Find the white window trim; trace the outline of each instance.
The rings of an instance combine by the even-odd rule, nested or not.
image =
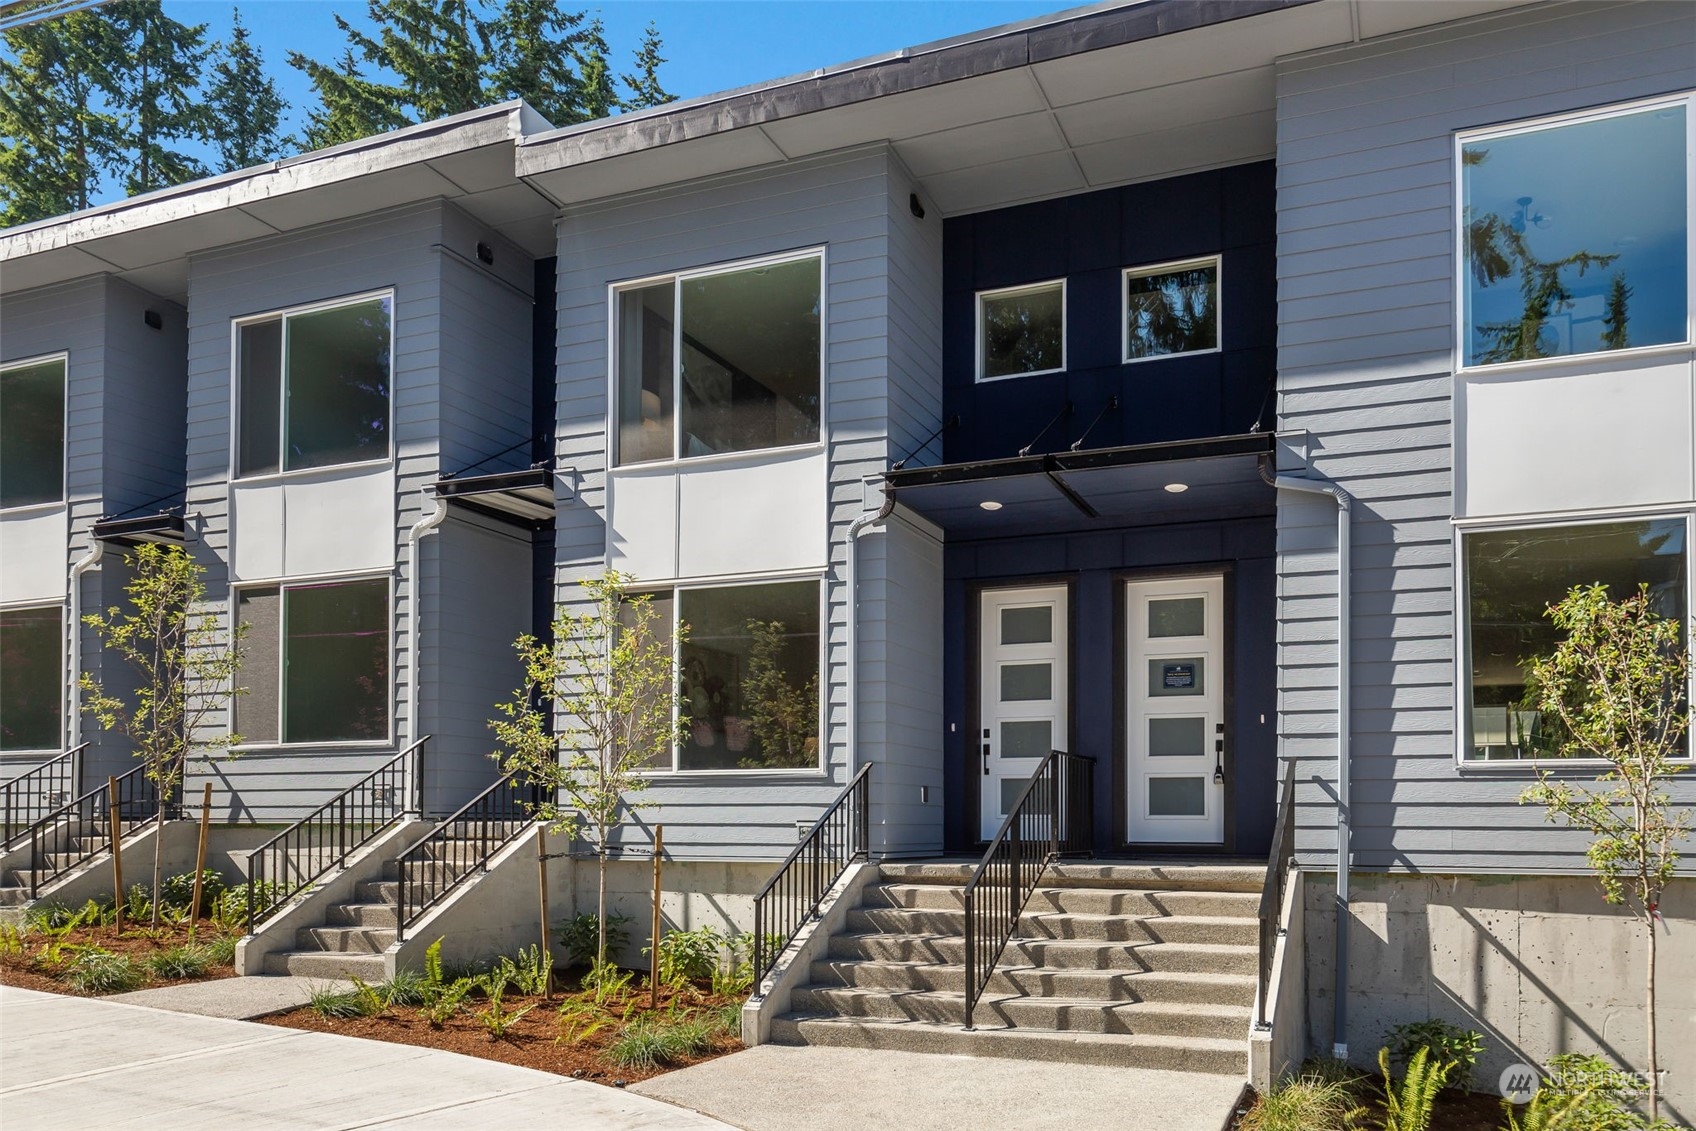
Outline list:
[[[1454,132],[1451,156],[1452,185],[1453,369],[1457,375],[1508,373],[1554,366],[1593,363],[1599,358],[1629,360],[1687,351],[1696,345],[1696,93],[1656,97]],[[1490,364],[1467,364],[1467,291],[1469,276],[1465,243],[1463,149],[1469,144],[1681,105],[1685,107],[1686,145],[1686,303],[1686,331],[1684,340],[1616,350],[1600,350]]]
[[[1464,776],[1471,775],[1528,777],[1545,770],[1605,768],[1613,764],[1600,758],[1534,758],[1488,760],[1467,758],[1471,733],[1471,624],[1469,612],[1470,581],[1466,569],[1464,537],[1469,534],[1591,526],[1615,522],[1678,520],[1685,524],[1686,630],[1687,643],[1696,624],[1696,582],[1690,538],[1696,527],[1696,510],[1662,507],[1651,510],[1596,512],[1566,512],[1502,519],[1455,522],[1452,527],[1452,550],[1454,565],[1455,650],[1454,655],[1455,769]],[[1692,735],[1684,758],[1673,759],[1678,766],[1696,762],[1696,735]],[[1692,666],[1686,695],[1696,695],[1696,665]]]
[[[24,600],[0,603],[0,613],[52,608],[58,612],[60,625],[58,674],[59,692],[59,738],[57,746],[42,748],[19,748],[3,751],[3,758],[16,759],[37,756],[55,756],[67,750],[69,718],[68,713],[70,684],[69,661],[69,647],[68,600]]]
[[[64,508],[68,502],[69,410],[70,385],[69,350],[62,350],[39,355],[0,362],[0,374],[16,369],[29,368],[57,361],[62,367],[60,494],[57,500],[6,507],[0,507],[0,514],[18,515]]]
[[[1121,364],[1137,364],[1162,361],[1173,358],[1202,356],[1224,352],[1224,291],[1223,254],[1219,253],[1182,260],[1124,268],[1121,273]],[[1130,329],[1129,324],[1129,282],[1134,277],[1141,278],[1204,266],[1214,267],[1216,294],[1214,314],[1216,346],[1207,349],[1191,350],[1137,357],[1129,356]]]
[[[680,750],[674,745],[670,769],[643,769],[638,772],[656,782],[693,778],[735,778],[753,776],[763,778],[816,779],[828,777],[830,700],[829,657],[829,578],[827,570],[812,570],[730,575],[654,582],[639,579],[630,586],[634,593],[668,594],[672,600],[671,628],[674,640],[681,609],[680,592],[811,581],[818,584],[819,614],[819,761],[815,767],[787,767],[707,769],[686,770],[680,767]],[[681,666],[680,650],[674,647],[672,660],[673,716],[674,725],[682,711],[680,696],[675,693],[680,684]]]
[[[785,455],[825,449],[829,416],[828,379],[829,298],[828,245],[819,245],[615,282],[608,286],[607,311],[607,406],[604,446],[609,471],[691,466],[709,462]],[[819,437],[813,442],[693,456],[678,455],[682,443],[681,400],[682,360],[681,283],[694,279],[707,278],[751,269],[804,261],[816,258],[819,266]],[[673,286],[673,396],[672,455],[666,458],[624,464],[619,447],[620,413],[619,298],[623,292],[670,282]]]
[[[394,464],[395,451],[394,426],[398,386],[395,363],[399,321],[398,304],[395,287],[390,287],[231,318],[229,365],[229,420],[227,480],[245,483],[288,480],[336,469]],[[291,470],[286,469],[288,413],[287,333],[281,334],[278,471],[241,474],[239,443],[241,414],[240,391],[240,331],[245,326],[271,321],[286,322],[287,318],[350,306],[387,297],[390,304],[389,381],[388,418],[386,424],[387,454],[370,459]]]
[[[257,579],[243,579],[230,585],[225,608],[232,634],[238,622],[239,598],[244,591],[276,587],[279,591],[279,663],[277,697],[277,741],[242,742],[230,748],[234,752],[358,751],[385,751],[397,749],[398,666],[396,660],[397,583],[393,572],[352,571],[348,572]],[[388,688],[387,733],[385,737],[373,739],[291,743],[282,740],[286,695],[285,668],[281,651],[286,641],[283,589],[375,580],[388,581]],[[232,733],[236,730],[236,703],[232,699],[225,731]]]
[[[1062,277],[1014,286],[978,291],[974,299],[974,382],[980,384],[991,383],[1066,372],[1068,368],[1069,304],[1068,277]],[[1035,293],[1051,289],[1058,284],[1061,292],[1061,363],[1059,367],[989,377],[985,375],[985,331],[984,310],[985,300]]]

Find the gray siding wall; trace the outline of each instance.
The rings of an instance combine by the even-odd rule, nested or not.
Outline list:
[[[847,524],[864,510],[863,477],[884,470],[901,441],[890,439],[891,428],[917,442],[935,426],[940,394],[940,222],[933,211],[923,235],[896,235],[899,223],[909,224],[906,177],[882,147],[835,154],[771,170],[716,179],[675,190],[575,208],[560,223],[557,315],[558,413],[556,448],[559,465],[578,471],[557,517],[558,600],[581,600],[576,583],[604,567],[607,382],[607,287],[617,281],[821,244],[827,245],[826,422],[831,508],[826,667],[827,774],[731,774],[657,779],[645,795],[641,824],[665,823],[667,849],[685,858],[777,858],[796,841],[796,822],[813,820],[850,777],[852,763],[886,757],[875,745],[889,713],[862,695],[861,720],[880,719],[862,731],[860,757],[851,757],[845,734],[850,601],[843,585]],[[861,542],[861,642],[881,640],[882,620],[905,612],[899,601],[886,601],[889,552],[884,535],[869,533]],[[940,780],[940,721],[931,728],[931,750],[903,734],[895,759],[929,756]],[[909,712],[900,725],[923,732]],[[645,843],[650,834],[638,829],[628,839]],[[896,385],[915,386],[897,398]]]
[[[1685,4],[1544,5],[1284,61],[1278,69],[1279,428],[1313,433],[1315,471],[1342,484],[1355,497],[1352,632],[1354,850],[1357,868],[1419,870],[1584,871],[1584,837],[1544,823],[1542,811],[1516,802],[1530,775],[1526,770],[1462,771],[1456,768],[1454,570],[1451,523],[1454,241],[1452,132],[1456,130],[1611,103],[1696,85],[1696,24]],[[1304,863],[1335,866],[1334,785],[1336,614],[1334,517],[1328,503],[1285,495],[1279,517],[1279,655],[1282,752],[1300,762],[1298,849]],[[1677,783],[1675,793],[1696,800],[1696,780]]]

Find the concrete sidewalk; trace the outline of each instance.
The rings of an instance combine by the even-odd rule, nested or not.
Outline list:
[[[295,977],[286,975],[268,975],[214,979],[136,991],[109,996],[103,1000],[176,1012],[231,1019],[249,1019],[286,1011],[310,1003],[312,991],[322,988],[351,989],[352,983],[320,978]]]
[[[22,1129],[54,1127],[73,1122],[79,1126],[186,1131],[258,1131],[401,1128],[454,1131],[503,1126],[544,1126],[601,1131],[723,1131],[723,1122],[649,1098],[556,1075],[434,1050],[164,1011],[141,1006],[0,987],[0,1027],[6,1046],[0,1061],[0,1126]]]
[[[902,1131],[1090,1131],[1114,1128],[1146,1128],[1152,1131],[1220,1131],[1244,1083],[1241,1078],[1208,1074],[848,1048],[764,1045],[632,1085],[635,1091],[708,1114],[750,1131],[843,1131],[850,1128],[898,1128]]]

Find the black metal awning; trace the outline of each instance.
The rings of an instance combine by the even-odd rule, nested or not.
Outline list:
[[[506,521],[515,521],[528,525],[552,520],[555,515],[555,498],[554,473],[550,463],[540,463],[523,470],[443,477],[434,486],[439,497],[467,508]]]
[[[889,471],[884,476],[885,490],[894,500],[955,536],[990,537],[1235,518],[1273,514],[1275,494],[1260,476],[1259,461],[1273,453],[1277,438],[1269,432],[1182,441],[1062,452]]]
[[[181,545],[186,539],[186,526],[183,513],[179,507],[147,514],[121,517],[103,517],[92,525],[91,532],[94,540],[123,545],[147,542]]]

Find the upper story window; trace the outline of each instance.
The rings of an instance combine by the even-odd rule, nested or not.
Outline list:
[[[977,295],[977,380],[982,381],[1063,371],[1066,366],[1065,331],[1066,285],[1063,279],[1031,285],[981,292]]]
[[[1459,154],[1462,323],[1460,339],[1466,367],[1684,343],[1690,337],[1690,241],[1688,196],[1691,177],[1690,102],[1689,98],[1460,135]]]
[[[390,735],[390,646],[391,594],[387,577],[335,582],[290,584],[243,588],[237,595],[237,621],[247,626],[247,654],[240,677],[246,692],[236,700],[235,729],[246,744],[348,742],[385,743]]]
[[[0,610],[0,750],[57,750],[61,742],[61,705],[63,698],[63,614],[60,605]]]
[[[65,437],[66,361],[61,358],[27,361],[0,366],[0,509],[63,501],[65,497]]]
[[[1685,518],[1654,518],[1542,527],[1467,531],[1461,537],[1465,567],[1466,671],[1463,702],[1468,733],[1462,744],[1466,761],[1558,757],[1561,738],[1526,695],[1528,662],[1551,655],[1560,635],[1545,611],[1575,587],[1602,583],[1616,600],[1647,586],[1657,613],[1684,622],[1687,615],[1687,524]]]
[[[822,255],[812,254],[723,266],[617,288],[614,292],[617,420],[617,461],[620,465],[813,444],[819,440],[822,396]]]
[[[1210,258],[1127,269],[1124,273],[1124,313],[1125,323],[1123,361],[1130,362],[1174,355],[1217,352],[1220,347],[1220,257]]]
[[[392,298],[391,294],[279,313],[240,322],[236,326],[237,412],[237,474],[257,475],[388,459],[390,454],[390,411],[392,367]]]

